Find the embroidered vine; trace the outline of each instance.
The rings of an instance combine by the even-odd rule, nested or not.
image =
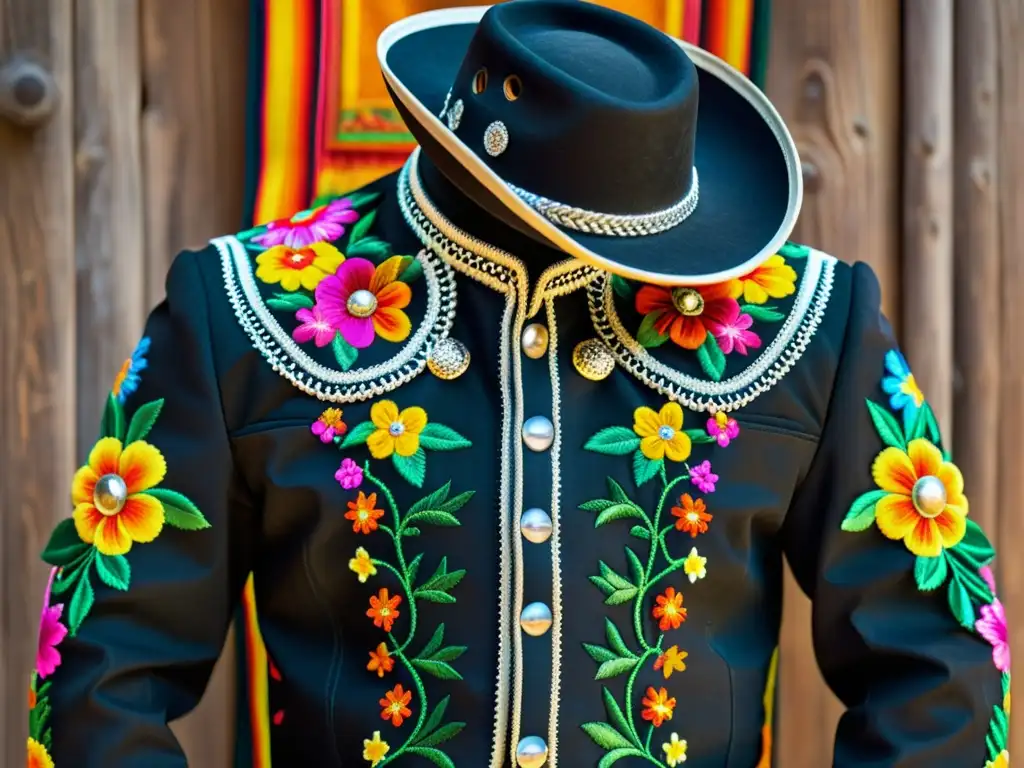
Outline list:
[[[962,474],[943,447],[938,423],[901,353],[894,349],[887,354],[881,388],[890,396],[888,409],[868,399],[866,403],[872,422],[884,446],[872,464],[872,476],[878,488],[862,494],[852,503],[842,523],[843,531],[862,532],[874,525],[889,539],[902,542],[915,557],[914,576],[918,589],[927,593],[945,587],[949,607],[956,620],[967,630],[980,635],[992,645],[993,663],[1002,674],[1004,705],[995,707],[986,741],[989,755],[988,766],[1008,765],[1009,754],[1007,750],[1010,679],[1010,656],[1005,611],[996,594],[996,585],[990,566],[996,553],[981,528],[968,518],[969,506]],[[899,421],[892,412],[903,416]]]
[[[463,679],[452,664],[467,650],[465,646],[445,645],[445,623],[438,624],[425,644],[421,644],[418,606],[423,602],[453,604],[457,601],[452,591],[465,576],[465,570],[449,570],[447,557],[443,555],[431,576],[419,579],[423,553],[412,556],[405,550],[409,539],[421,535],[421,526],[458,527],[461,523],[456,515],[472,500],[474,490],[451,496],[451,482],[422,498],[402,513],[389,486],[372,472],[370,460],[360,466],[350,457],[344,457],[334,477],[341,487],[349,491],[359,489],[345,514],[357,535],[386,534],[393,546],[393,558],[382,555],[380,546],[359,546],[347,565],[363,585],[386,570],[398,583],[397,593],[383,585],[370,598],[366,615],[387,637],[368,652],[367,672],[382,679],[400,665],[411,676],[413,689],[407,691],[400,682],[384,692],[379,701],[382,718],[396,728],[415,717],[415,727],[396,748],[378,730],[364,740],[362,757],[374,767],[388,765],[404,753],[422,757],[443,768],[454,768],[454,762],[439,746],[456,736],[466,725],[462,722],[444,722],[450,696],[445,696],[431,709],[423,674],[450,681]],[[416,488],[422,487],[426,467],[425,450],[453,450],[470,447],[472,443],[450,427],[429,422],[426,411],[416,406],[400,410],[395,403],[385,400],[371,405],[370,418],[348,432],[339,409],[327,409],[310,429],[321,441],[345,450],[366,443],[373,459],[390,459],[400,476]],[[399,638],[398,624],[405,626],[404,637]],[[365,483],[376,490],[362,490]],[[383,522],[390,511],[391,523]]]
[[[673,554],[671,535],[682,533],[692,540],[707,532],[713,517],[702,498],[695,498],[680,488],[685,482],[704,493],[712,493],[719,478],[708,459],[692,467],[687,463],[693,444],[717,442],[721,423],[713,416],[703,429],[684,430],[682,407],[670,401],[657,412],[644,406],[635,410],[633,429],[616,426],[603,429],[588,439],[584,449],[608,455],[632,456],[634,482],[639,487],[658,477],[663,487],[653,515],[631,499],[621,485],[609,476],[607,497],[587,501],[579,508],[596,514],[594,525],[598,528],[617,521],[631,521],[630,534],[648,548],[645,557],[637,553],[638,543],[625,546],[627,575],[599,560],[599,572],[589,579],[605,596],[605,605],[631,605],[635,643],[630,644],[612,618],[605,617],[605,645],[584,643],[585,652],[599,665],[594,678],[600,681],[627,674],[624,696],[621,703],[607,687],[601,687],[607,721],[584,723],[582,728],[594,742],[607,751],[600,764],[604,768],[625,757],[640,757],[655,765],[673,768],[686,760],[687,742],[673,732],[657,753],[652,746],[654,731],[672,718],[676,700],[665,687],[648,687],[645,692],[634,692],[638,674],[648,664],[668,682],[676,672],[685,672],[687,653],[676,644],[666,645],[666,636],[688,619],[683,594],[674,586],[664,586],[667,579],[680,570],[692,585],[707,576],[707,561],[693,545],[685,555]],[[660,630],[655,638],[648,634],[644,613],[644,600],[655,594],[651,615]],[[640,719],[649,722],[645,735],[634,713],[636,697],[641,699]],[[684,471],[670,474],[669,467],[677,464]],[[728,420],[735,428],[730,439],[736,437],[739,429],[734,420]]]
[[[255,254],[256,277],[264,283],[281,289],[265,300],[268,308],[294,313],[297,324],[291,333],[295,341],[322,347],[330,345],[339,367],[346,372],[356,363],[359,350],[369,347],[377,337],[390,342],[402,342],[411,334],[411,322],[405,311],[413,297],[409,284],[422,275],[422,266],[414,256],[392,255],[392,245],[371,234],[381,194],[360,192],[325,202],[289,218],[277,220],[236,235],[247,250]],[[348,239],[343,253],[336,244],[348,230]]]

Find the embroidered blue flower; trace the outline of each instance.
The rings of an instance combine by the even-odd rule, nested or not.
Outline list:
[[[909,429],[916,420],[918,412],[925,400],[924,394],[918,385],[904,356],[897,350],[890,350],[885,357],[886,374],[882,381],[882,386],[885,392],[890,395],[889,403],[893,411],[902,412],[905,428]]]
[[[137,390],[141,381],[140,372],[146,368],[148,364],[146,359],[151,343],[149,337],[142,337],[131,357],[124,361],[113,383],[112,390],[112,395],[117,399],[119,403],[124,404],[128,396]]]

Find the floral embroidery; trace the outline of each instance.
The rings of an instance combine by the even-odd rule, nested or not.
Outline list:
[[[363,349],[370,346],[376,335],[388,341],[399,342],[407,338],[411,330],[410,320],[403,310],[409,305],[412,295],[410,286],[397,280],[405,263],[403,256],[394,256],[377,266],[364,259],[349,259],[337,272],[320,283],[315,291],[316,304],[326,322],[338,331],[343,340],[356,349]]]
[[[357,500],[348,502],[348,510],[345,514],[345,518],[353,522],[353,532],[369,534],[378,529],[378,521],[384,514],[384,510],[376,508],[377,498],[376,493],[372,493],[368,496],[360,490]]]
[[[375,768],[382,761],[389,751],[390,747],[386,741],[381,741],[380,731],[374,731],[372,739],[364,739],[364,744],[363,759],[371,762],[371,768]]]
[[[48,750],[52,747],[52,734],[49,725],[50,710],[49,695],[50,682],[40,682],[54,673],[61,663],[61,657],[57,647],[68,633],[68,629],[59,621],[63,612],[63,604],[51,605],[51,592],[58,570],[55,566],[51,571],[44,595],[38,639],[36,665],[30,680],[29,693],[29,736],[27,742],[27,768],[53,768],[54,764]]]
[[[730,296],[735,299],[743,298],[745,302],[755,305],[765,304],[769,299],[781,299],[793,294],[796,290],[797,272],[787,264],[783,255],[776,254],[768,258],[765,262],[743,277],[731,280],[727,284]]]
[[[354,208],[353,201],[347,197],[296,214],[289,218],[271,221],[265,227],[265,232],[254,237],[254,241],[268,248],[280,245],[298,249],[308,247],[315,244],[340,238],[345,232],[344,224],[351,224],[359,220],[360,216]]]
[[[54,768],[54,764],[46,747],[42,744],[29,736],[27,747],[28,752],[27,757],[27,764],[28,768]]]
[[[397,684],[393,690],[387,692],[379,702],[382,708],[381,717],[386,720],[390,719],[393,726],[400,727],[406,717],[411,717],[412,713],[408,706],[412,698],[412,691],[403,691],[402,684]]]
[[[51,568],[48,582],[44,595],[44,601],[40,619],[35,670],[40,679],[44,679],[52,674],[61,663],[61,658],[57,647],[67,634],[68,630],[60,621],[64,608],[63,604],[50,605],[50,598],[53,584],[58,568]]]
[[[94,594],[89,574],[92,568],[103,583],[114,589],[126,591],[130,583],[130,566],[124,556],[137,543],[149,543],[159,535],[165,524],[185,530],[197,530],[209,527],[209,523],[193,502],[175,491],[158,487],[166,474],[166,462],[158,449],[144,440],[158,420],[164,401],[160,399],[140,405],[127,425],[120,401],[111,393],[105,410],[101,437],[90,452],[87,463],[76,472],[72,485],[73,515],[56,526],[42,555],[43,561],[60,569],[51,589],[55,595],[72,594],[68,600],[68,629],[73,636],[93,606]]]
[[[378,673],[378,677],[383,678],[384,674],[392,671],[394,667],[395,661],[390,655],[385,643],[381,642],[375,650],[369,652],[370,660],[367,666],[367,670]]]
[[[986,762],[985,768],[1009,768],[1010,764],[1010,756],[1008,750],[1004,749],[992,760]]]
[[[334,246],[326,242],[317,242],[306,246],[295,248],[284,245],[276,245],[261,253],[256,258],[257,267],[255,274],[257,278],[268,284],[279,284],[282,290],[290,293],[297,291],[300,287],[308,291],[313,291],[327,277],[334,274],[345,261],[345,256]]]
[[[338,408],[327,408],[310,427],[313,434],[318,436],[323,443],[327,444],[344,435],[347,431],[347,427],[342,419],[343,411]]]
[[[1002,672],[1004,707],[994,707],[987,739],[990,766],[1008,761],[1008,708],[1010,684],[1010,662],[1005,613],[996,595],[995,583],[990,567],[996,553],[980,527],[968,518],[969,509],[962,474],[941,448],[941,435],[932,409],[917,387],[902,355],[896,349],[887,354],[881,388],[890,395],[889,409],[904,416],[902,424],[885,407],[866,399],[866,405],[874,427],[884,446],[872,464],[872,476],[878,488],[864,493],[853,501],[842,523],[843,531],[862,532],[874,525],[889,539],[901,541],[915,557],[914,576],[918,589],[928,593],[945,587],[951,613],[965,629],[978,634],[993,646],[993,664]]]
[[[147,356],[152,341],[147,337],[142,337],[136,347],[130,358],[124,361],[121,368],[116,376],[112,386],[112,395],[123,405],[129,395],[135,392],[141,382],[141,371],[148,366]]]
[[[388,588],[381,588],[378,595],[369,597],[370,609],[366,612],[367,616],[373,619],[374,625],[390,633],[395,622],[401,613],[396,609],[403,599],[399,595],[389,596]]]
[[[712,417],[707,420],[706,427],[707,434],[713,438],[721,447],[726,447],[740,434],[740,428],[737,421],[724,412],[717,412]]]
[[[662,747],[667,765],[671,768],[675,768],[682,763],[686,761],[687,741],[679,739],[678,734],[673,732],[670,737],[669,742],[664,743]]]
[[[681,541],[676,529],[695,535],[707,531],[712,518],[703,499],[684,494],[678,497],[681,506],[672,509],[677,521],[665,523],[664,517],[674,490],[684,482],[710,494],[720,478],[712,473],[710,459],[692,467],[685,463],[694,445],[714,443],[716,438],[700,429],[683,431],[684,416],[678,403],[669,402],[658,411],[639,407],[634,414],[634,429],[616,426],[603,429],[586,441],[585,449],[607,455],[632,456],[634,478],[638,487],[658,476],[663,487],[653,516],[630,498],[619,483],[607,477],[608,497],[586,501],[579,509],[596,514],[594,523],[597,528],[619,521],[631,521],[630,536],[649,544],[645,559],[630,545],[625,546],[628,576],[599,560],[599,573],[589,579],[605,596],[605,605],[631,604],[636,645],[632,648],[611,618],[605,617],[605,645],[583,643],[584,651],[598,664],[597,681],[628,674],[622,704],[607,687],[602,688],[607,721],[583,723],[582,727],[591,739],[608,752],[601,763],[609,765],[624,757],[639,757],[657,765],[663,765],[652,744],[653,731],[671,718],[677,701],[666,688],[649,687],[642,698],[634,693],[638,674],[649,664],[668,681],[686,669],[687,653],[676,644],[664,648],[665,634],[677,630],[688,619],[682,591],[662,583],[681,569],[692,584],[707,576],[707,558],[700,556],[694,546],[684,558],[671,553],[671,543]],[[679,764],[685,759],[686,743],[675,734],[662,750]],[[646,598],[657,589],[663,590],[655,595],[650,614],[661,634],[650,640],[644,608]],[[650,723],[645,739],[641,737],[634,711],[639,699],[641,719]],[[681,463],[685,470],[670,479],[665,460]]]
[[[377,570],[370,559],[367,551],[364,547],[359,547],[354,558],[350,559],[349,564],[349,568],[358,575],[360,583],[365,583],[370,576],[376,575]]]
[[[363,479],[363,473],[361,468],[351,458],[344,458],[335,474],[335,478],[342,488],[349,490],[357,489],[361,484]]]

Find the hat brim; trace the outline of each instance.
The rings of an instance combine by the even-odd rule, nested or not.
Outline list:
[[[750,80],[708,51],[676,39],[698,70],[700,96],[694,159],[700,186],[698,207],[681,223],[657,235],[615,236],[586,233],[555,225],[523,200],[483,159],[438,117],[486,5],[430,11],[402,19],[388,27],[378,39],[378,57],[386,85],[406,124],[427,155],[466,194],[489,213],[521,229],[525,228],[544,242],[599,269],[644,282],[667,285],[716,283],[747,274],[778,251],[790,236],[801,207],[803,188],[797,149],[788,129],[765,95]]]

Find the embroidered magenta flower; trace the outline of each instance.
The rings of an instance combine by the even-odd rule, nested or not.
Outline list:
[[[753,319],[750,314],[741,313],[738,303],[733,302],[723,306],[720,316],[707,319],[707,327],[715,337],[723,353],[730,354],[734,351],[742,355],[746,356],[749,348],[757,348],[761,346],[761,338],[749,329],[753,326]]]
[[[980,609],[980,616],[975,624],[975,630],[993,646],[993,663],[1000,672],[1009,672],[1011,667],[1006,618],[1004,607],[998,599],[994,599],[990,605],[983,605]]]
[[[411,290],[407,284],[398,280],[405,257],[393,256],[376,267],[367,259],[355,258],[347,260],[335,274],[324,279],[316,288],[315,297],[323,318],[353,347],[360,349],[370,346],[376,335],[394,343],[406,340],[411,330],[411,321],[403,310],[411,302]]]
[[[315,305],[312,309],[305,308],[299,309],[296,313],[296,318],[302,323],[294,329],[292,335],[296,342],[306,343],[313,339],[316,346],[321,348],[331,343],[335,336],[336,330],[324,317],[319,306]]]
[[[61,657],[57,647],[67,634],[68,630],[60,621],[64,607],[63,604],[50,605],[51,592],[53,583],[58,569],[55,567],[51,569],[48,583],[45,592],[40,620],[36,664],[36,670],[40,679],[44,679],[55,671],[61,662]]]
[[[707,432],[710,436],[715,438],[720,446],[724,447],[728,446],[730,442],[738,436],[740,432],[740,428],[736,420],[729,417],[725,412],[719,412],[707,420],[706,427]]]
[[[362,482],[363,478],[363,470],[357,463],[350,458],[345,458],[336,472],[334,476],[341,487],[347,490],[352,490],[358,488]]]
[[[715,484],[719,480],[719,476],[712,472],[711,462],[706,460],[690,469],[690,475],[691,483],[704,493],[711,493],[715,491]]]
[[[352,209],[350,199],[344,198],[309,210],[301,212],[289,218],[276,220],[267,224],[265,232],[253,238],[255,242],[267,247],[282,245],[297,249],[307,247],[315,243],[336,240],[345,233],[344,225],[354,223],[360,218],[359,213]]]
[[[315,435],[319,437],[322,443],[327,444],[331,443],[335,437],[344,435],[347,431],[347,426],[342,419],[343,411],[337,408],[328,408],[322,412],[320,416],[311,426],[311,432]]]

